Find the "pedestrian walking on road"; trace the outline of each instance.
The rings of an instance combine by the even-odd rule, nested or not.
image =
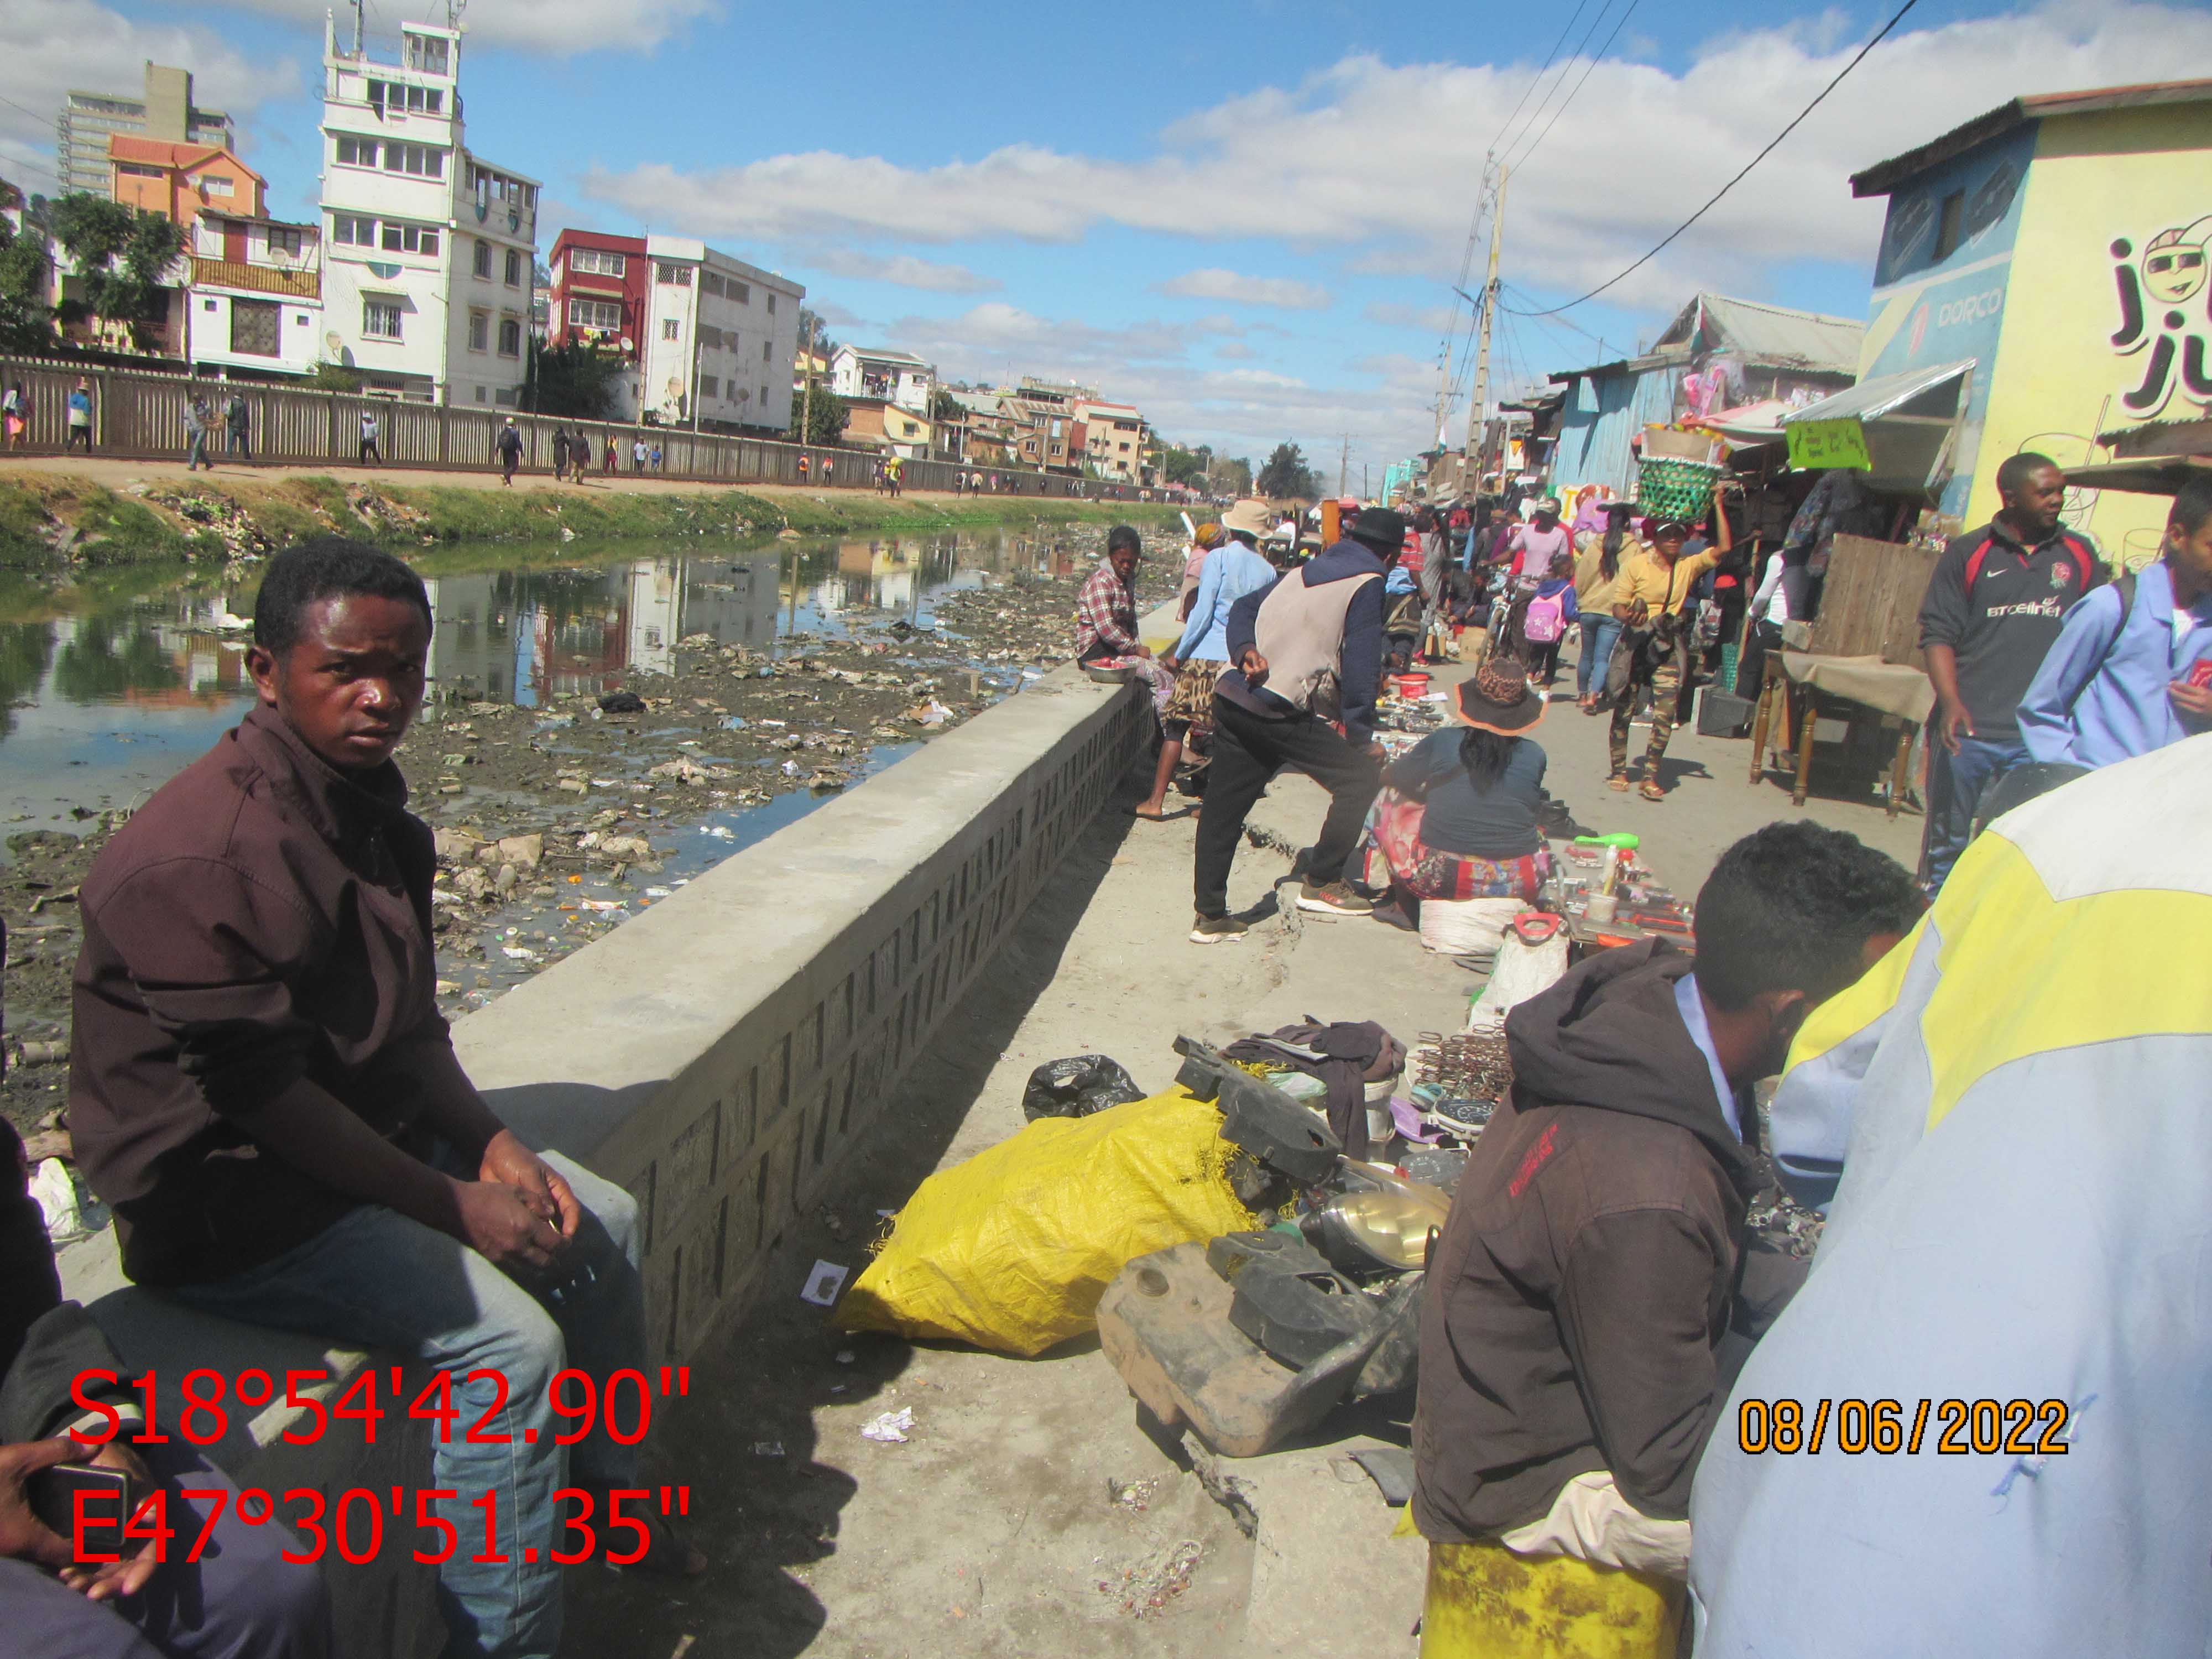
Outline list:
[[[380,434],[379,418],[373,406],[364,406],[359,414],[359,463],[362,465],[381,465],[383,459],[380,450]]]
[[[511,488],[514,473],[522,458],[524,443],[513,416],[506,418],[495,441],[496,453],[501,466],[503,488]]]
[[[2105,579],[2103,566],[2090,544],[2059,522],[2065,489],[2063,476],[2049,457],[2029,452],[2009,457],[1996,470],[2001,507],[1987,526],[1952,540],[1931,575],[1919,615],[1919,638],[1938,702],[1930,729],[1928,811],[1924,829],[1923,875],[1932,891],[1940,888],[1970,836],[1980,794],[1998,775],[2029,758],[2017,723],[2020,706],[2060,633],[2066,611]]]
[[[241,392],[234,391],[225,409],[225,420],[230,451],[238,460],[249,463],[253,459],[251,446],[251,416],[249,406]]]
[[[664,471],[664,453],[662,445],[657,442],[651,448],[651,469],[656,475]]]
[[[557,426],[551,440],[552,458],[555,468],[556,482],[566,482],[569,463],[569,440],[564,428]]]
[[[1227,877],[1249,811],[1272,778],[1285,768],[1304,772],[1328,790],[1332,800],[1316,845],[1297,860],[1299,908],[1341,915],[1369,915],[1373,904],[1347,884],[1344,870],[1380,785],[1382,752],[1373,734],[1382,664],[1384,565],[1403,548],[1407,524],[1399,514],[1377,507],[1359,514],[1340,542],[1233,606],[1227,631],[1229,670],[1216,682],[1214,757],[1196,839],[1193,943],[1210,944],[1237,939],[1249,927],[1227,911]]]
[[[616,439],[610,434],[605,441],[602,469],[604,473],[612,475],[618,471],[618,449]]]
[[[1589,532],[1575,555],[1575,594],[1581,635],[1577,673],[1578,706],[1586,715],[1595,715],[1601,708],[1607,668],[1624,624],[1612,611],[1621,569],[1629,558],[1644,551],[1630,528],[1635,512],[1632,502],[1619,501],[1607,504],[1604,531]]]
[[[28,399],[19,380],[9,383],[3,397],[0,397],[0,426],[3,426],[7,447],[11,452],[26,449],[29,410]]]
[[[81,377],[68,395],[66,407],[67,433],[65,449],[80,447],[88,455],[92,451],[93,400],[88,380]]]
[[[634,441],[632,447],[632,465],[634,473],[641,475],[645,471],[648,455],[647,447],[641,436]]]
[[[1638,691],[1648,687],[1651,695],[1651,726],[1640,787],[1643,798],[1656,802],[1665,799],[1659,770],[1674,728],[1687,714],[1695,682],[1692,666],[1695,623],[1685,612],[1694,581],[1733,545],[1726,512],[1717,512],[1719,545],[1685,556],[1682,550],[1690,526],[1679,521],[1662,521],[1654,528],[1651,544],[1624,566],[1616,588],[1613,611],[1625,628],[1607,671],[1607,696],[1613,700],[1610,726],[1608,787],[1623,793],[1630,787],[1626,757]]]
[[[217,417],[203,392],[194,392],[189,398],[185,412],[188,453],[187,471],[212,470],[207,447],[210,434],[216,428]]]

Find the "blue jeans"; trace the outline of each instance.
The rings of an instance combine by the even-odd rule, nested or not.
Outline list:
[[[1989,784],[2005,771],[2031,758],[2016,736],[1996,741],[1961,735],[1958,755],[1950,755],[1933,725],[1941,714],[1932,715],[1929,744],[1929,781],[1924,861],[1930,891],[1939,890],[1968,841],[1978,801]]]
[[[1596,690],[1602,692],[1604,684],[1603,672],[1624,624],[1608,613],[1601,617],[1585,615],[1580,618],[1581,644],[1577,671],[1577,696],[1586,698],[1592,695],[1594,676]]]
[[[227,1317],[402,1354],[453,1372],[453,1432],[436,1446],[432,1486],[457,1492],[434,1510],[457,1528],[461,1544],[441,1570],[441,1609],[449,1632],[447,1656],[550,1659],[561,1644],[562,1568],[549,1558],[553,1547],[571,1553],[582,1539],[557,1522],[554,1492],[572,1483],[582,1486],[638,1486],[637,1449],[609,1441],[602,1426],[572,1448],[555,1444],[555,1433],[568,1426],[550,1408],[551,1380],[568,1365],[591,1374],[602,1403],[609,1372],[645,1364],[645,1340],[635,1203],[627,1193],[556,1153],[544,1158],[568,1182],[586,1214],[563,1259],[562,1283],[528,1289],[461,1243],[380,1206],[365,1205],[288,1254],[228,1279],[169,1291],[191,1306]],[[465,1431],[498,1401],[503,1390],[489,1380],[462,1381],[475,1369],[502,1375],[505,1401],[483,1431],[511,1437],[507,1444],[468,1444]],[[489,1490],[498,1492],[496,1551],[484,1550],[484,1512],[469,1504]],[[636,1547],[626,1532],[607,1534],[595,1506],[590,1523],[623,1553]],[[506,1563],[478,1564],[466,1559],[475,1553],[505,1554]],[[633,1401],[627,1388],[620,1399],[625,1427]],[[578,1386],[569,1383],[562,1398],[575,1406]]]

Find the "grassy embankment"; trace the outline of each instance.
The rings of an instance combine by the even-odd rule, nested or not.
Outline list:
[[[0,478],[0,569],[27,574],[82,573],[120,566],[228,560],[278,549],[306,536],[334,533],[361,538],[402,550],[457,543],[645,540],[696,535],[757,539],[786,532],[823,536],[862,530],[916,533],[966,526],[1116,520],[1155,522],[1174,512],[1158,503],[1076,502],[1036,496],[890,500],[862,492],[759,495],[730,488],[690,492],[537,489],[506,490],[314,476],[269,480],[160,477],[118,491],[79,476],[30,471]]]

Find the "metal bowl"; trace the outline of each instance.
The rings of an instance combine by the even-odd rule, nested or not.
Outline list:
[[[1133,677],[1133,667],[1127,665],[1111,666],[1098,665],[1084,665],[1083,672],[1089,678],[1100,683],[1118,684],[1126,684]]]

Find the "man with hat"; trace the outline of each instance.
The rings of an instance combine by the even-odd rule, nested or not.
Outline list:
[[[1248,814],[1273,777],[1285,767],[1304,772],[1328,790],[1332,801],[1318,839],[1306,857],[1297,903],[1302,909],[1362,915],[1374,908],[1342,878],[1368,810],[1379,789],[1382,752],[1372,736],[1382,661],[1384,565],[1403,545],[1407,522],[1399,514],[1372,507],[1358,514],[1342,540],[1232,607],[1226,635],[1231,667],[1215,684],[1213,763],[1196,838],[1193,942],[1208,944],[1237,939],[1249,928],[1228,913],[1226,882]]]

